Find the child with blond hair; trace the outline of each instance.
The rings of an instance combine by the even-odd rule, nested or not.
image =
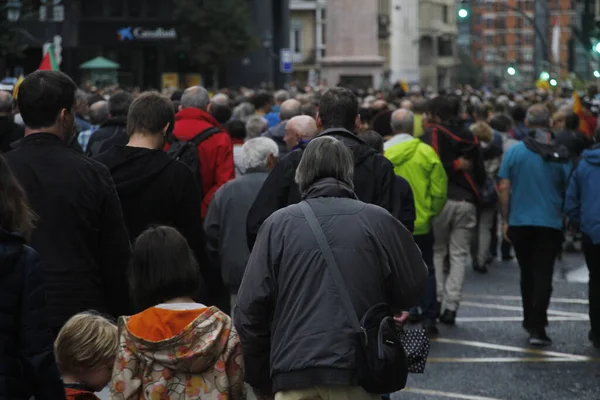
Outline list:
[[[70,318],[60,331],[54,345],[55,356],[63,378],[67,400],[98,400],[94,393],[102,390],[110,380],[118,348],[118,330],[115,324],[100,315],[90,312],[83,312]]]

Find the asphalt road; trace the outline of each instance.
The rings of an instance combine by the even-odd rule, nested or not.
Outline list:
[[[440,336],[432,345],[429,361],[424,375],[410,375],[407,389],[392,396],[393,400],[415,399],[420,400],[462,399],[471,400],[539,400],[596,400],[600,399],[600,351],[593,348],[587,339],[589,327],[587,293],[587,269],[581,254],[568,254],[555,267],[553,298],[549,314],[551,320],[548,333],[553,340],[553,346],[542,350],[534,349],[527,345],[528,336],[521,326],[522,312],[519,289],[518,267],[516,262],[495,262],[488,275],[479,275],[469,269],[456,324],[453,328],[440,325]]]

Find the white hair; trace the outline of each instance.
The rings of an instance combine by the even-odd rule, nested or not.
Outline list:
[[[258,137],[247,141],[242,148],[242,162],[243,166],[246,170],[254,168],[266,168],[271,153],[274,157],[278,157],[279,153],[279,149],[274,140],[266,137]]]
[[[212,97],[211,102],[214,104],[226,106],[230,105],[229,104],[229,98],[226,94],[222,93],[217,93]]]
[[[260,116],[252,116],[247,120],[246,125],[246,138],[251,139],[259,137],[260,135],[268,129],[268,123],[266,119]]]
[[[207,111],[206,110],[210,101],[209,93],[204,87],[200,86],[193,86],[186,89],[183,93],[181,99],[181,108],[195,108]]]

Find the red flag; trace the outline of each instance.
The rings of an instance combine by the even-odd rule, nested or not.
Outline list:
[[[54,46],[50,45],[47,52],[44,55],[38,70],[58,71],[59,69],[55,59],[54,52]]]

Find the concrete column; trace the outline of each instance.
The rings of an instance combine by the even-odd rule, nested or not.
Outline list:
[[[322,61],[322,77],[326,79],[330,86],[335,86],[343,79],[350,81],[354,78],[371,80],[370,86],[379,87],[383,70],[384,59],[378,55],[378,28],[377,17],[378,13],[376,1],[352,0],[327,0],[327,45],[326,56]]]
[[[419,67],[419,5],[417,1],[411,0],[393,0],[391,4],[391,34],[390,38],[391,54],[391,63],[390,68],[392,72],[391,79],[392,83],[400,80],[404,80],[411,84],[418,84],[420,80]]]

